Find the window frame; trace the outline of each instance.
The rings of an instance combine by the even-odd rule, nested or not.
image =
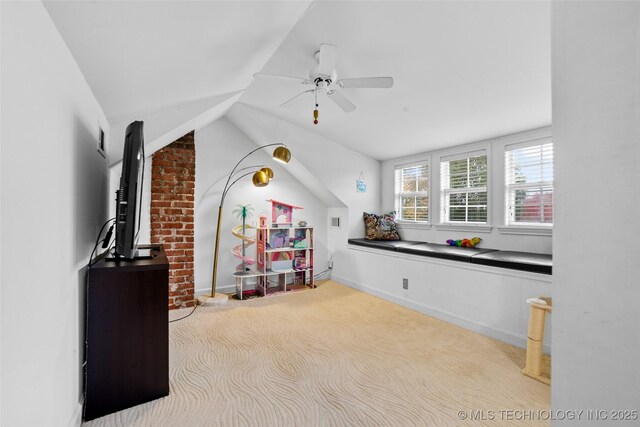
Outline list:
[[[505,145],[504,150],[504,167],[503,171],[504,179],[503,195],[504,223],[503,232],[508,233],[508,230],[523,229],[532,232],[536,229],[542,230],[553,228],[554,214],[552,209],[552,223],[536,222],[519,222],[511,221],[510,199],[512,190],[522,189],[524,190],[535,189],[542,189],[546,187],[551,187],[552,201],[555,196],[555,170],[553,170],[554,176],[550,181],[538,181],[530,183],[518,184],[509,184],[508,179],[512,173],[509,169],[510,163],[508,160],[509,152],[516,150],[551,144],[553,153],[554,142],[551,136],[547,136],[526,141]],[[552,168],[554,165],[552,156]],[[545,207],[541,206],[542,210]]]
[[[408,226],[415,225],[413,226],[427,225],[431,225],[431,193],[432,179],[431,158],[427,157],[416,161],[394,165],[394,207],[396,212],[397,222],[401,225]],[[425,165],[427,169],[427,189],[423,192],[416,191],[414,192],[404,192],[398,191],[399,186],[398,181],[398,174],[400,171],[414,167],[420,167]],[[413,197],[427,197],[428,201],[426,206],[427,212],[427,219],[423,221],[407,219],[402,218],[402,212],[401,199],[402,195],[409,195]]]
[[[491,164],[490,147],[485,147],[466,151],[462,151],[454,154],[441,156],[439,160],[440,166],[440,222],[444,229],[451,229],[451,227],[460,227],[483,228],[490,227],[491,221],[491,184],[490,182],[492,173]],[[486,156],[486,185],[483,187],[466,187],[463,189],[458,189],[444,188],[451,184],[446,181],[443,168],[452,161],[468,159],[481,156]],[[486,221],[481,222],[475,221],[451,221],[447,209],[447,195],[456,193],[461,194],[484,192],[486,195],[486,205],[478,205],[485,206],[486,212]],[[467,218],[469,205],[465,203],[466,211]],[[467,166],[467,180],[469,177],[469,169]],[[450,172],[446,175],[450,178]]]

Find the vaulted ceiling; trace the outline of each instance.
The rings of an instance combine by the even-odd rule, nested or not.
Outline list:
[[[92,2],[56,1],[45,4],[111,123],[117,123],[205,99],[228,99],[227,95],[245,89],[238,101],[272,114],[276,119],[290,122],[380,160],[416,153],[546,125],[551,123],[550,40],[550,7],[548,2],[454,1],[395,2],[391,1],[266,1],[128,2],[96,1]],[[306,77],[315,64],[314,55],[322,42],[337,45],[339,56],[336,68],[339,77],[393,76],[396,84],[390,89],[343,89],[343,93],[358,107],[354,112],[345,113],[329,100],[321,97],[319,125],[312,124],[313,97],[300,97],[286,109],[278,106],[306,88],[292,81],[251,78],[256,71]]]

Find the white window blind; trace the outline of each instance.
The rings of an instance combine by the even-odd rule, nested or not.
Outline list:
[[[551,225],[553,221],[553,143],[548,141],[543,143],[508,146],[505,153],[505,177],[506,225],[535,225],[546,224]]]
[[[428,194],[429,182],[429,164],[426,162],[424,163],[408,166],[398,166],[395,170],[395,208],[399,219],[407,221],[426,222],[429,220],[429,198]]]
[[[441,191],[442,223],[487,223],[487,157],[486,152],[478,152],[460,156],[441,159]]]

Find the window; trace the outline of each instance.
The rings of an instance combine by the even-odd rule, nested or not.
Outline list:
[[[441,160],[441,191],[442,223],[487,223],[487,157],[486,152],[482,151],[461,156],[446,157]]]
[[[546,224],[551,225],[553,221],[553,143],[547,139],[545,143],[531,143],[508,146],[505,153],[506,213],[506,225],[536,225]]]
[[[429,182],[429,166],[427,162],[408,166],[397,166],[395,172],[395,207],[398,217],[398,219],[408,221],[427,222],[429,218],[429,198],[428,194]]]

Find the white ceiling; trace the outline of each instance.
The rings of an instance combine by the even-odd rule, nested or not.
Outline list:
[[[111,122],[127,120],[136,114],[167,109],[173,105],[248,88],[239,100],[380,160],[407,155],[551,124],[550,39],[550,4],[544,1],[425,1],[421,2],[363,1],[318,1],[309,8],[309,2],[244,1],[152,2],[48,2],[46,6]],[[313,55],[321,43],[332,43],[339,48],[338,77],[393,76],[396,84],[392,89],[345,89],[343,93],[357,105],[357,111],[346,114],[326,99],[320,101],[320,124],[312,125],[313,99],[301,100],[288,109],[277,106],[305,88],[294,83],[262,79],[252,81],[251,74],[260,71],[306,77],[314,64]]]
[[[251,82],[253,73],[262,67],[309,5],[310,1],[283,2],[263,1],[254,2],[230,1],[46,1],[45,6],[79,65],[110,122],[116,122],[179,104],[243,89]]]
[[[308,87],[294,82],[256,79],[243,94],[240,101],[272,113],[380,160],[407,155],[551,124],[550,33],[550,6],[548,2],[498,1],[390,2],[319,2],[302,18],[264,67],[263,72],[306,77],[315,63],[313,56],[321,43],[335,44],[339,50],[338,77],[393,76],[396,84],[390,89],[346,89],[342,92],[358,107],[353,113],[344,113],[326,98],[320,104],[319,125],[312,124],[313,97],[302,98],[291,108],[278,108],[280,104]]]

